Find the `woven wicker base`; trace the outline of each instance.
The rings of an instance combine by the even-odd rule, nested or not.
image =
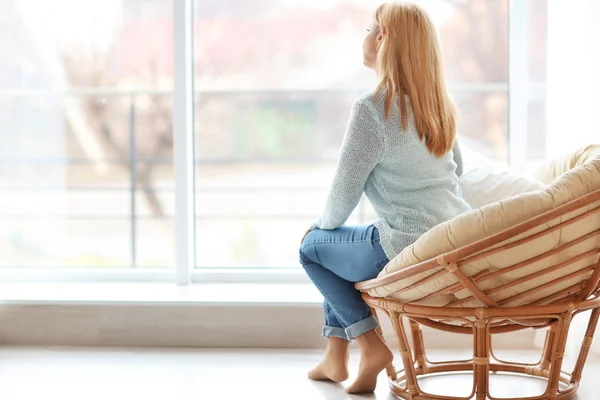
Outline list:
[[[488,393],[488,397],[476,397],[474,390],[469,397],[442,397],[441,395],[429,394],[417,384],[417,394],[409,394],[406,388],[407,381],[402,370],[397,371],[397,379],[389,378],[390,386],[394,394],[401,399],[414,400],[412,399],[427,400],[453,399],[492,398]],[[419,379],[433,377],[439,373],[447,373],[473,372],[473,366],[472,362],[446,362],[442,363],[431,364],[427,363],[427,374],[420,368],[415,370],[416,375]],[[501,373],[505,372],[529,379],[542,379],[547,387],[548,379],[539,376],[536,372],[515,363],[511,363],[501,364],[492,362],[490,365],[490,373]],[[563,400],[568,400],[575,397],[579,385],[561,380],[560,391],[557,395],[556,399]],[[514,380],[515,387],[510,389],[514,393],[519,393],[519,388],[522,384],[522,380]],[[534,397],[527,397],[530,399],[549,399],[549,397],[545,394]],[[507,399],[502,396],[502,400]]]
[[[515,308],[475,308],[462,310],[403,305],[391,300],[373,298],[363,293],[363,298],[373,309],[382,311],[389,316],[398,339],[400,354],[404,368],[398,371],[392,364],[387,369],[392,390],[400,398],[410,400],[437,400],[494,399],[489,390],[489,377],[491,373],[502,372],[518,374],[547,381],[543,395],[531,397],[516,397],[511,399],[544,400],[558,399],[565,400],[575,397],[600,315],[600,305],[597,298],[577,304],[571,303],[555,304],[551,306]],[[532,329],[529,325],[548,328],[540,361],[535,364],[526,364],[501,360],[494,356],[491,345],[493,334],[528,329]],[[473,356],[470,360],[431,362],[427,359],[421,325],[456,333],[473,335]],[[426,393],[419,385],[418,379],[431,374],[461,372],[473,372],[473,383],[471,395],[467,397],[444,396]],[[561,371],[571,320],[577,313],[593,309],[575,367],[572,372]],[[405,321],[409,322],[413,346],[409,343]],[[511,391],[518,394],[518,387]]]

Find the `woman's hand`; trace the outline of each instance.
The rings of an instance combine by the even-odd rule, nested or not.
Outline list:
[[[301,246],[302,245],[306,237],[313,229],[314,228],[309,228],[306,232],[302,238],[301,242]]]

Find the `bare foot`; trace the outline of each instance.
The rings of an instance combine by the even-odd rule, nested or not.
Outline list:
[[[308,377],[311,379],[320,381],[327,380],[339,383],[344,381],[348,379],[349,374],[346,362],[332,360],[327,356],[319,365],[310,371],[309,370]]]
[[[383,369],[393,361],[393,355],[389,348],[379,336],[374,329],[356,338],[361,348],[361,358],[358,377],[352,385],[346,389],[347,393],[352,394],[371,393],[375,390],[378,376]]]
[[[326,380],[336,382],[342,382],[348,379],[348,362],[349,354],[348,352],[349,342],[336,338],[328,338],[328,345],[324,360],[315,368],[308,372],[308,377],[313,380]]]

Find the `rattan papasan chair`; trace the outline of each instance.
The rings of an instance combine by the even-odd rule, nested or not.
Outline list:
[[[403,369],[398,370],[392,365],[387,368],[392,390],[399,397],[412,400],[465,399],[495,399],[490,392],[490,374],[502,373],[513,374],[546,380],[544,394],[533,397],[516,397],[526,399],[572,399],[576,394],[600,314],[600,155],[595,157],[559,176],[544,189],[511,197],[474,210],[435,227],[391,261],[377,278],[355,285],[363,294],[363,299],[375,310],[390,317],[398,340]],[[494,334],[541,328],[548,329],[540,363],[528,364],[498,360],[490,346]],[[473,336],[473,354],[471,360],[430,362],[426,355],[421,326]],[[419,382],[424,378],[443,373],[469,373],[473,374],[473,388],[469,397],[456,397],[425,393]],[[574,315],[591,311],[584,339],[573,371],[563,371],[562,365],[570,324]]]

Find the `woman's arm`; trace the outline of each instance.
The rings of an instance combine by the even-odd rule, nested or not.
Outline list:
[[[320,219],[315,222],[312,227],[329,230],[334,229],[344,224],[359,202],[370,174],[381,158],[384,148],[384,139],[381,131],[382,126],[369,99],[355,103],[347,127],[336,171],[324,211]]]
[[[456,139],[455,142],[453,149],[453,157],[454,161],[457,165],[456,174],[459,178],[463,173],[463,162],[462,153],[460,148],[458,139]]]

